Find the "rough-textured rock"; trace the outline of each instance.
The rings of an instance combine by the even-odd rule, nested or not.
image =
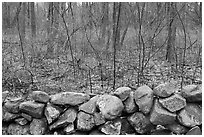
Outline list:
[[[24,102],[19,105],[20,111],[28,114],[35,118],[41,118],[43,114],[44,106],[45,106],[44,104],[31,101],[28,101]]]
[[[155,125],[164,125],[171,124],[175,121],[176,117],[176,114],[168,111],[169,110],[164,109],[158,101],[159,100],[155,99],[154,105],[151,112],[150,117],[151,124],[152,122]]]
[[[121,127],[121,121],[119,120],[115,120],[113,121],[108,121],[103,125],[100,127],[101,132],[102,132],[107,135],[120,135]]]
[[[188,85],[182,88],[184,89],[181,90],[181,94],[185,99],[186,97],[187,102],[198,102],[202,101],[202,86],[200,85],[201,86],[195,85]]]
[[[153,135],[172,135],[171,131],[167,129],[162,129],[160,130],[155,130],[150,134]]]
[[[19,113],[19,105],[23,102],[22,98],[18,97],[20,98],[13,98],[7,101],[6,102],[4,105],[4,106],[7,110],[8,111],[11,113]]]
[[[71,123],[67,125],[64,129],[65,134],[69,135],[70,134],[74,133],[75,131],[74,125],[75,124]]]
[[[121,113],[124,108],[122,101],[118,98],[119,97],[108,95],[103,95],[101,96],[100,96],[96,103],[96,104],[101,112],[104,116],[105,118],[110,120],[113,119],[114,119],[121,114]]]
[[[90,96],[86,94],[81,93],[69,92],[61,92],[63,93],[58,93],[54,95],[51,96],[51,98],[50,102],[54,104],[63,105],[70,105],[75,106],[83,103],[88,101],[90,98]]]
[[[45,108],[44,113],[47,119],[48,123],[49,124],[50,124],[59,117],[63,110],[57,106],[54,105],[50,103],[47,103],[47,106]]]
[[[185,134],[188,135],[202,135],[201,129],[197,126],[196,126],[192,128]]]
[[[136,133],[135,132],[135,128],[134,130],[133,126],[130,126],[132,125],[128,122],[127,118],[123,117],[125,118],[121,118],[121,133],[119,134],[124,135],[128,135]]]
[[[4,111],[3,109],[2,116],[2,120],[5,122],[9,122],[15,119],[20,117],[20,114],[14,114],[7,111]]]
[[[98,130],[94,130],[90,132],[89,135],[105,135],[105,134]]]
[[[79,107],[79,111],[83,111],[90,114],[94,114],[96,111],[96,101],[98,100],[99,96],[94,96],[94,97],[89,100],[89,101],[85,103],[80,106]]]
[[[135,104],[134,97],[134,93],[135,92],[131,91],[129,97],[130,98],[128,98],[123,102],[124,104],[124,112],[128,113],[132,113],[138,111],[139,109],[137,105]]]
[[[10,124],[8,127],[8,130],[7,131],[9,135],[29,135],[29,126],[27,125],[23,126],[16,124],[12,124],[14,123]]]
[[[129,117],[128,116],[128,120],[130,123],[134,128],[137,133],[143,134],[149,132],[150,132],[150,131],[153,127],[152,123],[150,122],[149,117],[145,116],[142,112],[137,112],[133,114]]]
[[[193,104],[189,103],[185,108],[180,111],[177,117],[180,123],[185,126],[189,127],[193,127],[197,125],[201,125],[202,123],[202,109],[199,105],[195,104]]]
[[[168,97],[177,91],[178,91],[179,87],[177,86],[177,82],[175,81],[170,82],[162,83],[157,86],[153,89],[155,95],[159,97]]]
[[[175,94],[171,96],[163,99],[159,99],[159,101],[163,107],[170,111],[171,112],[175,112],[185,107],[186,105],[186,99],[181,96],[177,94]]]
[[[153,90],[147,86],[145,85],[144,85],[140,87],[135,91],[134,99],[135,97],[135,101],[139,108],[141,112],[145,113],[143,114],[148,114],[150,111],[152,107],[153,103]]]
[[[20,125],[23,126],[27,124],[28,122],[28,120],[24,118],[18,118],[14,120],[16,121],[15,122]]]
[[[77,129],[83,131],[89,131],[95,126],[94,117],[92,115],[85,113],[81,111],[80,113],[79,111],[77,118],[78,118],[77,121]]]
[[[37,102],[43,103],[47,103],[48,102],[50,98],[48,94],[46,92],[40,91],[33,91],[32,94],[33,101],[34,100]]]
[[[173,132],[174,133],[178,135],[185,134],[188,130],[186,127],[176,122],[175,123],[167,125],[166,124],[166,128]]]
[[[58,119],[58,120],[51,125],[50,124],[50,128],[49,126],[50,130],[57,129],[58,128],[67,126],[69,124],[74,122],[76,118],[77,114],[76,110],[71,108],[70,108],[64,112]]]
[[[25,118],[26,120],[31,121],[32,121],[32,116],[29,115],[24,113],[21,113],[21,116]]]
[[[123,102],[124,101],[128,98],[131,91],[131,88],[127,87],[121,87],[117,88],[113,94],[120,98]]]
[[[7,97],[9,93],[9,91],[6,91],[2,92],[2,103],[4,103],[5,102]]]
[[[31,123],[30,124],[30,133],[33,135],[44,135],[47,129],[47,124],[45,119],[33,119]]]
[[[94,112],[94,121],[96,126],[103,124],[106,122],[105,118],[101,113],[100,111],[100,113],[96,112],[95,114]]]

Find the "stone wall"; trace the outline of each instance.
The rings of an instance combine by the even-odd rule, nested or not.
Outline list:
[[[3,98],[2,121],[3,119],[2,128],[2,134],[19,135],[29,134],[36,135],[49,134],[60,135],[64,134],[79,135],[128,135],[137,134],[156,135],[181,134],[194,135],[201,134],[202,118],[202,90],[200,85],[190,85],[186,86],[180,91],[169,83],[163,83],[152,89],[145,85],[133,90],[128,87],[120,87],[111,94],[97,95],[90,95],[81,93],[67,92],[58,93],[54,95],[49,95],[42,91],[32,91],[32,100],[26,101],[20,98],[12,98],[8,99],[6,96],[7,92],[3,92],[2,96]]]

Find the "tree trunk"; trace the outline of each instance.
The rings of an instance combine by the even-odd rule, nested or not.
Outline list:
[[[168,4],[168,12],[167,10],[168,18],[168,37],[167,46],[166,55],[166,59],[169,63],[173,63],[175,60],[175,56],[174,51],[175,53],[174,49],[175,47],[176,31],[175,16],[176,13],[175,12],[174,5],[176,4],[173,2],[169,3]]]
[[[100,43],[103,43],[101,44],[105,43],[106,33],[106,29],[108,25],[108,18],[109,20],[108,15],[109,9],[108,11],[109,3],[107,2],[103,2],[102,5],[103,3],[102,8],[102,18],[101,33],[101,39]]]
[[[36,22],[35,9],[35,5],[34,4],[36,3],[32,2],[31,1],[30,7],[31,5],[31,23],[32,37],[35,38],[36,36]]]

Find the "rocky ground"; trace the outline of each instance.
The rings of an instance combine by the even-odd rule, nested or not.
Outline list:
[[[7,135],[25,135],[29,134],[36,135],[52,134],[57,135],[63,135],[67,134],[76,135],[133,135],[137,134],[152,135],[170,135],[174,134],[179,135],[202,135],[202,90],[201,85],[188,85],[179,90],[170,83],[162,83],[152,89],[146,85],[144,85],[134,90],[128,87],[121,87],[109,94],[100,95],[69,92],[65,92],[57,93],[53,95],[49,95],[45,92],[41,91],[33,91],[30,96],[31,100],[25,100],[21,98],[8,98],[6,91],[2,93],[2,134]]]

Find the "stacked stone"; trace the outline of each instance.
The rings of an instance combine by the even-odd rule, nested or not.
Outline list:
[[[201,134],[202,118],[202,110],[201,106],[202,96],[202,91],[201,86],[193,85],[184,86],[179,93],[178,88],[170,83],[163,83],[152,89],[146,85],[137,88],[137,90],[133,90],[128,87],[121,87],[115,90],[112,94],[96,95],[92,96],[84,93],[64,92],[55,94],[50,96],[46,93],[42,91],[33,91],[31,101],[25,101],[20,98],[10,99],[6,99],[5,94],[3,97],[3,107],[2,111],[3,116],[2,120],[3,120],[2,126],[3,134],[18,135],[24,135],[28,134],[37,135],[51,134],[58,135],[64,134],[81,135],[129,135],[136,134],[157,135],[176,134],[183,135],[181,134],[194,135]]]

